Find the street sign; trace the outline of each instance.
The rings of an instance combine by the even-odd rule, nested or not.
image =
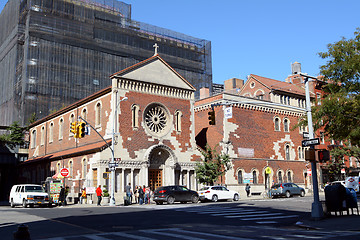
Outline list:
[[[311,176],[312,170],[311,169],[307,169],[307,173],[310,177]]]
[[[345,168],[342,168],[341,171],[342,174],[345,174],[346,173]]]
[[[228,107],[224,109],[224,115],[225,119],[229,119],[232,118],[232,107]]]
[[[66,168],[62,168],[60,171],[61,176],[65,177],[69,177],[70,173],[68,169]]]
[[[109,168],[113,168],[118,167],[118,163],[114,162],[116,163],[109,163]]]
[[[315,138],[315,139],[302,140],[302,147],[306,147],[311,146],[318,145],[320,144],[320,140],[319,138]]]
[[[303,138],[305,139],[309,139],[310,137],[309,132],[303,132]]]

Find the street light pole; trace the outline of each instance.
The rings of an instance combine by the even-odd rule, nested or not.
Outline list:
[[[323,209],[319,199],[319,193],[317,175],[316,161],[311,161],[312,176],[313,188],[313,195],[314,201],[312,204],[312,209],[311,214],[312,218],[318,220],[322,218],[323,218]],[[309,78],[317,79],[315,77],[311,77],[307,75],[303,74],[299,74],[304,77],[305,84],[306,102],[307,122],[308,120],[309,137],[310,139],[314,139],[314,135],[312,119],[311,106],[310,98],[309,83]],[[312,150],[315,146],[309,146]]]
[[[110,202],[109,206],[115,206],[115,167],[116,169],[115,162],[114,150],[115,144],[115,134],[117,115],[117,110],[119,106],[122,101],[126,101],[128,98],[126,97],[122,98],[117,104],[117,93],[116,91],[114,104],[115,106],[113,119],[112,134],[112,145],[111,150],[112,158],[110,163],[109,166],[111,173],[110,180],[111,178],[110,193],[111,191]]]

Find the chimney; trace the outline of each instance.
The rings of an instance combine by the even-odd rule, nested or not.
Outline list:
[[[209,88],[206,88],[204,87],[200,89],[200,93],[199,96],[200,94],[200,99],[202,99],[206,98],[210,96],[209,92]]]
[[[225,91],[239,89],[244,85],[244,80],[243,80],[236,78],[230,78],[232,79],[225,80],[224,83],[225,87]]]

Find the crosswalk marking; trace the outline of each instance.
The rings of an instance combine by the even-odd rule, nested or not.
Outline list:
[[[241,214],[238,212],[234,212],[232,213],[225,213],[211,214],[213,216],[219,216],[228,215],[232,215]],[[241,211],[242,214],[258,213],[268,213],[268,211],[249,211],[245,212],[242,213]]]
[[[294,218],[299,216],[297,215],[285,215],[283,216],[279,216],[267,217],[266,219],[274,219],[289,218]],[[244,218],[239,220],[245,220],[243,221],[250,220],[257,220],[264,219],[263,217],[251,218],[252,217],[248,218]]]
[[[233,216],[225,216],[225,218],[242,218],[251,217],[249,216],[254,217],[258,217],[269,216],[280,215],[284,215],[281,213],[273,213],[257,214],[252,214],[250,215],[238,213],[240,214]]]
[[[213,237],[221,239],[241,240],[252,240],[249,238],[244,238],[228,236],[215,234],[202,232],[196,232],[182,229],[176,228],[172,228],[170,229],[166,229],[148,230],[139,230],[141,231],[155,233],[161,232],[161,236],[162,235],[172,236],[168,234],[164,234],[163,230],[170,231],[168,230],[173,231],[181,233],[194,234],[209,237]],[[176,237],[181,238],[192,240],[193,239],[201,239],[203,238],[188,237],[184,238],[184,235],[175,234]],[[207,238],[203,239],[205,240]]]

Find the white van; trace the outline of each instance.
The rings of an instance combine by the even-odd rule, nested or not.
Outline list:
[[[24,207],[38,205],[45,205],[49,206],[49,195],[46,193],[41,185],[29,184],[22,184],[20,185],[14,185],[11,190],[9,200],[9,202],[12,208],[16,206],[17,205],[21,205]]]
[[[345,180],[345,187],[354,189],[356,191],[354,192],[359,192],[359,177],[357,176],[353,176],[351,177],[347,177]]]

